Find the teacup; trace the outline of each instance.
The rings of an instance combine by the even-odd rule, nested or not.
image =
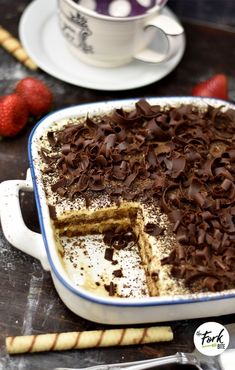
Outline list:
[[[168,0],[106,0],[102,1],[94,0],[58,0],[58,11],[60,27],[70,49],[77,57],[81,61],[99,67],[117,67],[128,63],[135,59],[152,63],[161,63],[173,57],[178,51],[178,40],[184,31],[178,21],[160,12]],[[156,37],[156,29],[165,35],[166,47],[164,51],[160,50],[155,50],[150,48],[151,41]],[[134,7],[134,3],[139,6]]]

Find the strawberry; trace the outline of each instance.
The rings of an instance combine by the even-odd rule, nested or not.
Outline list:
[[[27,122],[29,116],[28,109],[27,105],[24,99],[20,96],[14,93],[0,98],[0,136],[10,137],[14,136],[23,129]]]
[[[206,80],[196,85],[192,90],[192,95],[195,96],[201,96],[212,97],[221,99],[228,100],[228,80],[226,75],[222,74],[217,74]]]
[[[48,112],[52,107],[53,97],[52,93],[46,85],[45,83],[40,80],[33,77],[26,77],[17,83],[16,88],[16,93],[23,97],[26,101],[29,109],[29,113],[35,116],[40,116]]]

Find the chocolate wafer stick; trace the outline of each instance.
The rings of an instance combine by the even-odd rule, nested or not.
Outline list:
[[[119,329],[101,330],[77,332],[46,334],[24,336],[6,337],[6,349],[9,354],[27,353],[49,351],[55,351],[101,347],[116,346],[133,345],[165,341],[171,341],[173,338],[173,333],[170,327],[151,327],[147,328],[129,328]]]
[[[26,53],[19,41],[14,37],[6,30],[1,26],[0,27],[0,45],[19,61],[23,64],[28,68],[32,70],[36,70],[38,67]]]

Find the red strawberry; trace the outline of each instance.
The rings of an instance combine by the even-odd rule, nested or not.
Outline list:
[[[15,135],[21,131],[26,124],[29,116],[28,109],[27,105],[24,99],[20,96],[14,93],[0,98],[0,136],[10,137]]]
[[[193,96],[199,96],[212,97],[221,99],[228,100],[228,80],[226,75],[222,74],[217,74],[206,80],[198,84],[193,88],[192,93]]]
[[[16,90],[17,94],[21,95],[26,101],[28,106],[29,112],[33,115],[40,116],[48,112],[52,107],[53,97],[52,93],[49,89],[44,82],[33,77],[26,77],[19,82],[16,86]]]

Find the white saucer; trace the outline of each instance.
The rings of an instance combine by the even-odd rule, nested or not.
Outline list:
[[[172,71],[180,61],[183,55],[185,47],[185,36],[182,35],[179,49],[177,54],[170,60],[164,63],[158,64],[153,64],[136,61],[122,67],[106,69],[89,66],[79,61],[71,54],[59,29],[56,12],[57,0],[34,0],[26,9],[23,14],[20,21],[19,30],[20,38],[24,48],[29,55],[37,64],[40,68],[49,74],[63,81],[79,86],[100,90],[126,90],[144,86],[157,81],[161,79]],[[175,17],[173,13],[168,9],[164,8],[164,13],[170,16]]]

